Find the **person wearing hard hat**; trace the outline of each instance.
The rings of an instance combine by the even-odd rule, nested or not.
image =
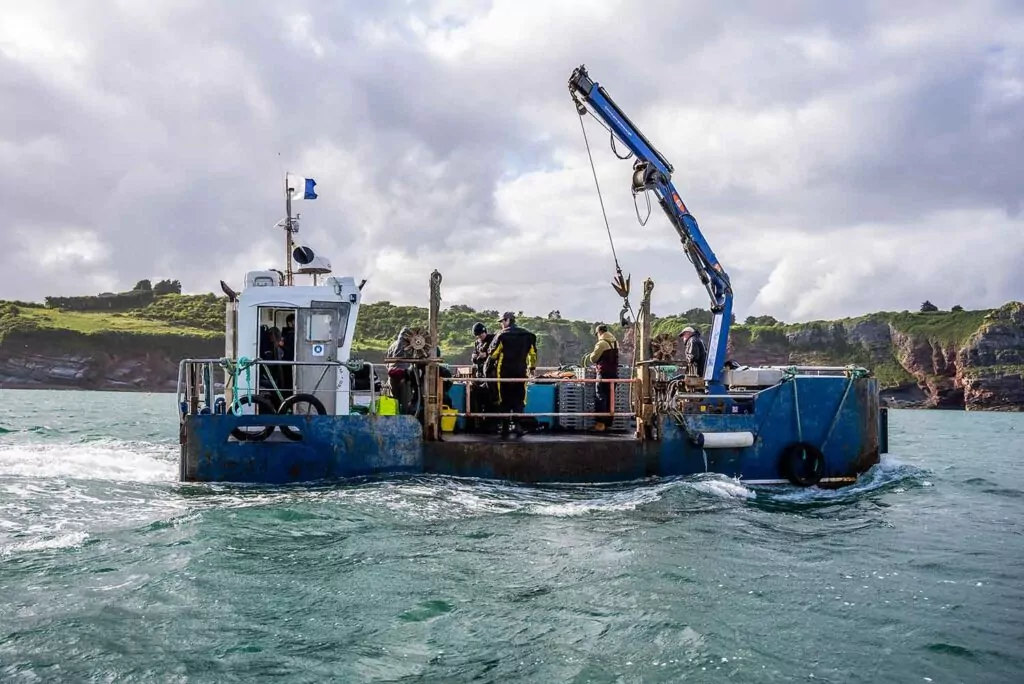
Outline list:
[[[687,326],[682,331],[679,336],[684,341],[684,356],[687,366],[687,375],[696,376],[700,377],[704,375],[705,368],[707,357],[707,350],[698,330],[691,326]]]

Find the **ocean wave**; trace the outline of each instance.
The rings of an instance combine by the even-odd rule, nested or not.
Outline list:
[[[832,504],[857,501],[881,492],[899,491],[909,488],[928,487],[932,484],[929,480],[930,473],[926,470],[900,461],[896,458],[886,455],[875,465],[863,474],[852,484],[833,489],[823,488],[816,486],[803,488],[792,486],[782,486],[759,488],[760,498],[763,503],[782,503],[796,505],[809,505]]]
[[[55,535],[4,544],[0,544],[0,561],[17,554],[40,551],[77,548],[81,546],[89,537],[89,533],[82,531],[74,531]]]
[[[110,439],[101,439],[65,444],[0,444],[0,476],[6,476],[47,479],[54,478],[143,482],[173,481],[177,474],[177,449],[171,445]]]

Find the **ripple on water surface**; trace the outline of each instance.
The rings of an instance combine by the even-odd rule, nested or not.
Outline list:
[[[715,475],[593,486],[529,486],[435,477],[278,487],[178,484],[174,430],[155,396],[137,413],[118,408],[127,428],[114,430],[28,408],[1,422],[8,431],[0,436],[0,614],[11,617],[0,632],[0,679],[6,680],[301,681],[724,681],[1014,681],[1022,668],[1018,639],[1024,632],[1024,578],[1015,560],[1024,554],[1020,479],[1012,467],[971,468],[942,445],[970,443],[977,453],[998,453],[992,424],[974,438],[952,440],[931,415],[893,412],[894,450],[914,445],[841,490],[753,487]],[[135,399],[105,397],[112,408]]]

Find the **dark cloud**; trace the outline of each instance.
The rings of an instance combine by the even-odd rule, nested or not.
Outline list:
[[[316,176],[321,199],[298,206],[305,218],[301,237],[332,257],[336,270],[372,278],[367,295],[410,303],[422,301],[429,270],[442,268],[451,297],[486,308],[559,309],[567,315],[613,318],[619,307],[608,287],[611,259],[565,79],[583,61],[677,167],[676,182],[735,282],[738,311],[802,318],[907,308],[940,292],[966,306],[990,306],[1021,295],[1024,104],[1024,13],[1011,2],[938,7],[933,3],[646,3],[642,12],[625,4],[478,2],[260,2],[34,3],[6,12],[0,46],[0,203],[4,208],[1,296],[21,299],[129,286],[142,277],[177,277],[194,292],[215,289],[218,278],[238,282],[244,269],[268,266],[282,250],[273,226],[282,216],[282,171]],[[599,128],[588,123],[622,264],[638,281],[649,274],[657,279],[656,301],[665,313],[704,304],[704,295],[663,216],[637,228],[628,186],[629,167],[611,157]]]

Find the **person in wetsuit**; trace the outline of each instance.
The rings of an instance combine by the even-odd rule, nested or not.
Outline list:
[[[531,377],[535,370],[537,358],[536,335],[516,325],[515,315],[511,312],[505,312],[500,319],[502,330],[495,335],[488,349],[486,365],[487,371],[492,369],[497,380],[497,396],[502,412],[522,414],[525,407],[526,384],[522,382],[501,382],[501,378],[526,378],[528,373]],[[509,435],[511,419],[502,419],[501,433],[503,437]],[[518,421],[513,421],[516,435],[522,435],[522,429]]]
[[[472,328],[472,332],[475,339],[472,357],[473,367],[473,378],[487,378],[486,372],[486,363],[488,356],[488,351],[495,335],[487,331],[486,326],[480,322],[476,322]],[[497,405],[495,394],[495,383],[473,383],[471,393],[471,411],[475,413],[482,413],[493,412]],[[479,431],[484,431],[491,423],[491,419],[477,417],[474,421],[474,428]]]
[[[618,379],[618,347],[617,340],[608,330],[606,325],[602,324],[595,327],[597,339],[594,349],[589,355],[589,362],[597,366],[597,379]],[[595,413],[609,413],[611,408],[611,398],[615,390],[614,383],[596,383],[595,388]],[[605,431],[611,424],[612,418],[596,417],[594,430],[600,432]]]

